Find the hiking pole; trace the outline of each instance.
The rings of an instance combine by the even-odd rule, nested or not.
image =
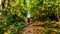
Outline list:
[[[28,21],[29,24],[30,22],[30,15],[29,11],[27,15]]]
[[[30,23],[30,0],[27,0],[26,2],[27,4],[28,14],[27,13],[28,23]]]

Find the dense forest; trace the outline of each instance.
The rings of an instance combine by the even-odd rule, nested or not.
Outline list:
[[[29,29],[28,27],[32,28],[30,29],[31,30],[34,28],[35,28],[35,33],[31,33],[32,32],[34,32],[32,31],[31,32],[29,31],[31,34],[60,34],[60,0],[0,0],[0,34],[25,34],[27,28],[28,31]],[[28,13],[30,13],[30,18],[27,17]],[[29,24],[28,22],[28,18],[30,22]],[[31,27],[29,26],[32,25]],[[27,24],[29,25],[26,25]],[[27,34],[27,33],[26,32],[26,34]],[[29,33],[28,32],[28,34],[29,34]]]

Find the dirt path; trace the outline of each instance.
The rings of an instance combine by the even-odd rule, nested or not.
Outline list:
[[[27,26],[24,31],[24,34],[44,34],[45,28],[44,28],[40,26],[34,26],[34,24],[30,24],[32,25]],[[41,23],[40,22],[40,24],[41,24]]]
[[[29,27],[28,25],[25,29],[24,34],[35,34],[34,31],[35,30],[33,26],[31,24]]]

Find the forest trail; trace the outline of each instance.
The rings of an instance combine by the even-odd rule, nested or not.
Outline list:
[[[37,24],[35,23],[32,24],[26,27],[25,27],[24,34],[44,34],[45,28],[40,26],[43,25],[44,23],[41,22],[40,23],[37,22]],[[45,23],[46,23],[46,22]]]

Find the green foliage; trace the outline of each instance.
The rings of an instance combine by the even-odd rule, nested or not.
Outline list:
[[[11,34],[13,34],[16,33],[19,29],[22,29],[24,24],[25,24],[24,20],[27,19],[26,15],[27,16],[28,11],[30,11],[31,17],[33,19],[33,21],[44,21],[44,20],[48,20],[51,21],[52,20],[52,21],[56,21],[58,18],[57,18],[57,15],[58,15],[58,17],[60,16],[60,10],[59,9],[60,9],[60,0],[58,1],[57,0],[28,0],[27,4],[25,0],[7,0],[8,2],[6,3],[6,0],[4,0],[4,3],[3,4],[5,5],[3,6],[4,7],[2,10],[2,11],[0,11],[3,14],[1,15],[3,18],[2,18],[2,21],[0,22],[0,28],[2,28],[2,31],[8,31],[9,30]],[[45,26],[47,28],[51,26],[52,23],[50,22],[51,23],[45,24]],[[17,31],[11,32],[10,28],[12,28],[12,29]],[[56,8],[59,8],[59,9],[56,10]],[[54,28],[49,30],[53,30]],[[1,34],[2,32],[0,32]],[[49,33],[50,31],[48,32]],[[57,12],[59,12],[57,13]],[[51,18],[51,17],[53,17]],[[53,18],[53,19],[52,18]],[[57,19],[56,18],[57,18]]]

